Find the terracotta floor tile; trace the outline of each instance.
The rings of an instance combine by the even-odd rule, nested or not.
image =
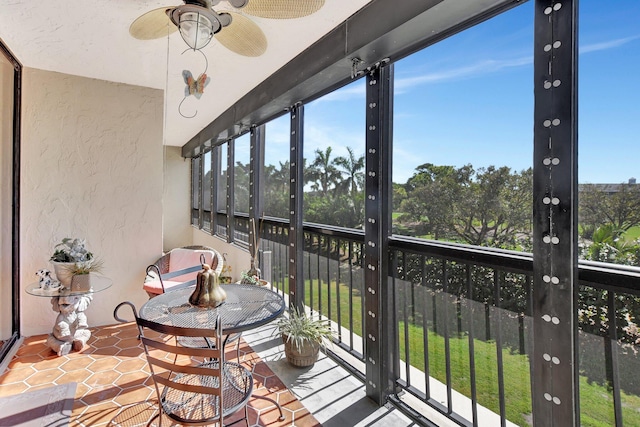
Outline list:
[[[26,383],[31,386],[36,386],[42,384],[51,384],[55,382],[55,380],[62,376],[63,372],[57,368],[52,369],[40,370],[35,373],[25,380],[25,384]]]
[[[76,425],[90,427],[107,425],[119,411],[119,407],[111,401],[107,401],[93,405],[87,409],[85,406],[85,411],[79,411],[76,415],[76,411],[73,412],[71,425]]]
[[[31,365],[39,362],[43,360],[43,357],[39,354],[27,354],[16,357],[9,364],[10,368],[14,366],[18,367],[26,365]]]
[[[111,357],[107,357],[96,360],[86,367],[92,372],[100,372],[112,370],[117,366],[119,362],[115,359]]]
[[[113,370],[93,373],[86,381],[86,385],[87,384],[94,387],[106,386],[115,384],[117,379],[122,375],[118,372]]]
[[[108,401],[112,401],[115,397],[119,395],[122,389],[113,385],[100,388],[93,387],[91,391],[81,398],[82,401],[88,405],[94,405],[103,402]]]
[[[142,356],[143,356],[144,353],[142,349],[138,347],[134,347],[132,348],[126,348],[122,349],[122,348],[117,352],[117,356],[121,358],[136,358]]]
[[[91,391],[91,388],[87,386],[84,382],[81,382],[77,383],[75,396],[76,402],[77,403],[80,398]]]
[[[139,402],[143,402],[156,397],[155,392],[148,387],[144,386],[142,386],[135,388],[131,388],[122,390],[120,394],[113,400],[121,406],[125,406]]]
[[[297,427],[318,427],[322,425],[307,411],[306,413],[302,414],[294,414],[294,418],[292,421],[292,425],[295,425]]]
[[[17,382],[21,382],[33,375],[38,371],[31,366],[24,366],[26,367],[15,368],[11,367],[0,379],[3,384],[8,384]]]
[[[123,338],[119,336],[120,340],[117,345],[120,349],[134,348],[138,348],[141,354],[142,352],[143,354],[142,346],[141,348],[140,342],[137,338],[137,330],[135,335],[134,333],[134,336],[123,339]]]
[[[148,378],[148,374],[140,371],[134,371],[125,373],[120,376],[117,381],[119,387],[125,390],[133,388],[143,387],[146,379]]]
[[[70,426],[85,427],[100,427],[114,425],[125,427],[144,426],[156,412],[157,405],[155,391],[142,348],[137,338],[138,330],[134,323],[92,328],[92,336],[83,350],[59,357],[46,346],[46,335],[26,338],[6,371],[0,378],[0,396],[11,395],[63,383],[77,382],[76,392]],[[243,365],[255,372],[255,395],[267,396],[281,402],[286,419],[282,422],[278,419],[280,415],[274,403],[253,397],[248,404],[249,426],[290,427],[315,427],[320,426],[315,419],[293,395],[287,390],[279,379],[242,339],[240,345],[240,357]],[[236,355],[235,348],[230,345],[226,353],[229,358],[235,361]],[[245,416],[243,410],[224,421],[231,421]],[[151,425],[158,425],[157,420]]]
[[[60,384],[74,382],[78,383],[82,383],[93,374],[85,369],[81,369],[79,370],[75,370],[68,372],[63,373],[63,375],[56,381]]]
[[[147,364],[145,360],[138,358],[133,359],[125,360],[118,364],[115,368],[118,372],[125,373],[132,372],[141,371],[145,368]]]
[[[25,382],[20,382],[18,383],[14,383],[0,386],[0,396],[8,396],[25,392],[30,388]]]
[[[70,360],[59,366],[60,368],[67,372],[75,370],[84,369],[94,361],[88,357],[78,357]]]

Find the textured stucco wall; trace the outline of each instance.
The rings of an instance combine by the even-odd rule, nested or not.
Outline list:
[[[113,309],[120,301],[129,300],[139,306],[148,298],[141,288],[145,267],[162,253],[163,144],[163,94],[161,90],[133,86],[32,69],[24,69],[23,92],[21,183],[21,289],[36,280],[35,270],[46,267],[52,269],[48,261],[55,244],[65,237],[85,237],[89,249],[104,261],[104,274],[113,280],[113,287],[96,294],[87,312],[90,325],[114,324]],[[23,291],[21,297],[22,331],[25,336],[50,332],[55,318],[49,299],[28,295]]]
[[[190,245],[192,240],[192,235],[190,221],[190,208],[191,202],[190,185],[190,167],[191,163],[190,159],[184,159],[181,155],[181,147],[165,146],[164,192],[164,200],[167,201],[164,205],[163,232],[163,238],[164,250],[168,251],[174,248]]]

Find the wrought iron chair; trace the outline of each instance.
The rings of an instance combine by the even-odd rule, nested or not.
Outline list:
[[[210,247],[204,246],[184,246],[186,247],[176,248],[166,253],[152,264],[147,267],[143,288],[151,298],[170,290],[178,289],[182,287],[195,285],[196,281],[197,272],[201,270],[201,265],[207,263],[219,276],[224,266],[224,260],[222,255],[216,250]]]
[[[248,426],[248,415],[247,404],[253,390],[253,376],[247,369],[237,363],[225,362],[221,323],[218,317],[215,329],[198,329],[164,325],[138,317],[135,307],[129,301],[118,305],[114,311],[114,317],[122,322],[116,313],[122,305],[129,305],[133,311],[137,323],[155,387],[159,404],[159,413],[149,421],[148,426],[157,418],[162,426],[163,414],[173,421],[185,425],[203,425],[216,423],[223,427],[225,418],[244,408],[246,421]],[[209,345],[205,347],[185,347],[177,343],[177,337],[199,338],[206,341]],[[239,422],[241,418],[228,425]]]

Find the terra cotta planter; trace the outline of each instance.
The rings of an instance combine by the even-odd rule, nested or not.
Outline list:
[[[71,280],[71,284],[70,289],[74,292],[86,292],[91,290],[91,273],[87,274],[74,275]]]
[[[308,341],[304,341],[300,348],[296,346],[293,340],[287,341],[287,335],[282,335],[285,348],[285,355],[288,361],[293,365],[299,367],[305,367],[312,366],[318,359],[320,347],[319,343]]]

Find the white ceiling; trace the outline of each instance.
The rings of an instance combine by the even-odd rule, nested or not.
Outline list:
[[[206,62],[201,54],[191,51],[185,52],[186,46],[177,32],[160,39],[143,41],[133,38],[129,33],[129,26],[137,17],[153,9],[181,4],[181,0],[0,0],[0,38],[25,67],[40,69],[116,82],[162,89],[166,89],[165,145],[181,146],[251,89],[314,42],[365,5],[371,0],[326,0],[324,6],[312,16],[289,20],[277,20],[247,16],[260,26],[268,39],[267,51],[261,57],[244,57],[230,51],[214,41],[202,50],[208,61],[207,75],[212,79],[199,100],[192,96],[185,98],[182,71],[187,68],[196,77],[205,70]],[[197,111],[196,117],[188,119],[181,116],[177,108],[184,99],[181,110],[184,115],[191,115]],[[229,9],[228,3],[222,1],[215,10]]]

